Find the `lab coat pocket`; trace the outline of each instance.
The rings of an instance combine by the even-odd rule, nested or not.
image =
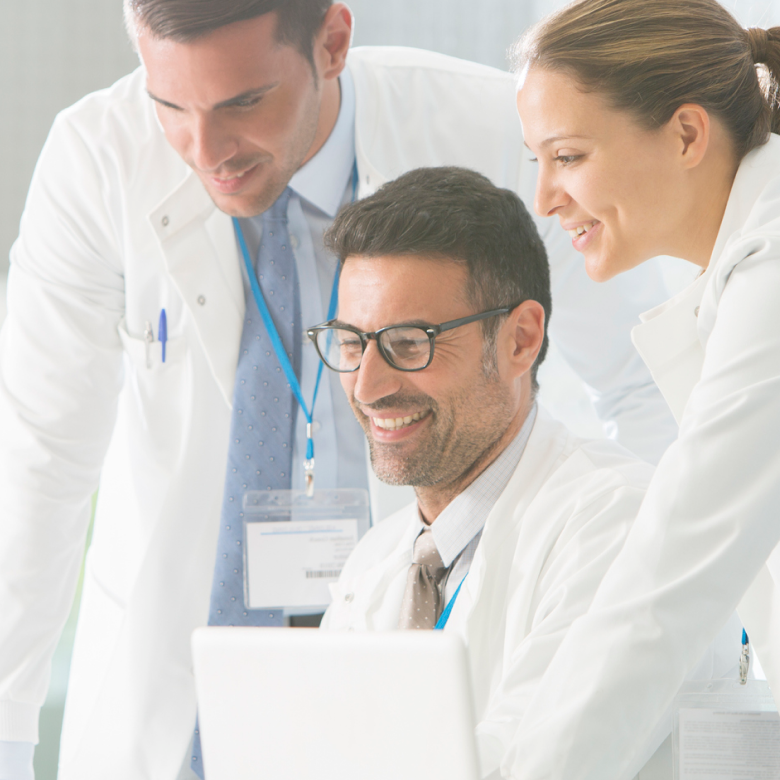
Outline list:
[[[118,329],[126,357],[126,375],[125,386],[127,406],[122,410],[130,416],[132,436],[136,445],[143,451],[137,454],[147,460],[173,467],[181,454],[191,414],[193,398],[191,361],[186,339],[180,336],[166,341],[165,361],[162,360],[162,345],[158,340],[150,343],[141,338],[130,336],[123,321]]]

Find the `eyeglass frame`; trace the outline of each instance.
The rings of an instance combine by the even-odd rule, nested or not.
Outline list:
[[[436,337],[442,333],[470,323],[509,313],[523,302],[519,302],[506,307],[490,310],[465,317],[430,326],[397,324],[384,327],[374,332],[362,332],[353,326],[347,325],[333,326],[339,321],[335,319],[307,329],[307,335],[313,343],[320,359],[328,368],[338,373],[353,373],[359,369],[369,341],[376,341],[379,353],[388,365],[393,369],[405,372],[417,372],[426,369],[431,363],[434,357]],[[402,368],[394,364],[386,353],[379,338],[383,332],[397,328],[415,328],[425,332],[428,337],[430,348],[428,361],[422,366],[418,368]],[[319,332],[335,329],[350,331],[360,337],[362,350],[360,361],[355,368],[347,370],[341,370],[334,368],[324,358],[317,342],[317,336]]]

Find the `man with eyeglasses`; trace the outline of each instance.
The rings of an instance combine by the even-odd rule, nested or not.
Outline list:
[[[342,262],[337,319],[308,330],[324,363],[339,374],[349,402],[368,439],[374,470],[385,483],[414,486],[418,501],[378,524],[363,538],[345,566],[322,625],[327,630],[445,629],[459,633],[468,645],[484,776],[498,776],[527,703],[572,621],[584,613],[636,514],[652,469],[613,442],[579,440],[537,406],[535,374],[547,348],[546,327],[551,310],[548,266],[545,251],[532,221],[516,195],[463,168],[414,170],[340,212],[326,239]]]

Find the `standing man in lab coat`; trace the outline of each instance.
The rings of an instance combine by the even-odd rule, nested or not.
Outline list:
[[[537,406],[535,375],[547,349],[545,327],[550,315],[549,275],[545,252],[530,216],[514,193],[495,187],[481,175],[455,167],[412,171],[340,213],[328,237],[342,262],[338,319],[312,331],[323,359],[336,372],[367,438],[376,475],[393,484],[413,485],[418,500],[370,530],[347,561],[322,624],[328,630],[444,629],[461,635],[468,648],[483,777],[497,777],[527,704],[571,623],[585,612],[637,514],[653,469],[613,442],[579,440]]]
[[[11,262],[8,314],[0,345],[0,777],[29,778],[40,707],[46,695],[51,657],[72,601],[89,518],[90,497],[100,484],[93,543],[87,560],[60,757],[60,780],[170,780],[188,776],[196,708],[189,656],[189,633],[207,620],[275,625],[283,619],[279,610],[245,614],[241,600],[240,518],[226,504],[243,486],[266,489],[268,474],[294,488],[303,486],[306,421],[286,387],[276,394],[267,383],[281,370],[258,323],[230,216],[237,217],[260,282],[279,281],[276,315],[306,400],[312,399],[318,362],[313,347],[303,345],[302,327],[326,319],[336,260],[323,248],[322,235],[341,205],[420,165],[462,164],[531,199],[536,175],[525,154],[514,107],[514,84],[508,74],[423,51],[373,48],[349,51],[353,20],[347,6],[325,0],[127,0],[127,23],[143,65],[111,88],[89,96],[58,116],[36,169]],[[558,346],[588,384],[603,418],[616,437],[648,458],[656,458],[675,434],[668,412],[628,339],[629,326],[665,294],[653,268],[601,288],[588,281],[563,232],[551,224],[541,227],[552,262]],[[318,487],[365,487],[368,481],[363,440],[334,376],[321,384],[312,428],[317,439]],[[265,433],[253,442],[232,433],[256,428],[240,416],[249,410],[260,423],[268,408],[278,411],[284,427],[270,426],[276,450],[242,483],[240,446],[265,446]],[[372,511],[382,518],[393,499],[380,496]],[[274,242],[266,218],[283,225]],[[287,271],[279,272],[274,253],[284,253]]]

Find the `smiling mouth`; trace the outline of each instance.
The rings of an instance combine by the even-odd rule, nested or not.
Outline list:
[[[398,430],[409,426],[425,418],[430,413],[429,412],[417,413],[403,417],[385,418],[371,417],[373,423],[379,428],[386,430]]]
[[[252,171],[257,166],[253,166],[243,171],[243,172],[224,177],[216,176],[212,176],[211,178],[220,183],[225,183],[240,179]]]
[[[587,232],[596,225],[598,221],[594,219],[594,221],[580,225],[575,228],[567,230],[572,239],[575,239]]]

